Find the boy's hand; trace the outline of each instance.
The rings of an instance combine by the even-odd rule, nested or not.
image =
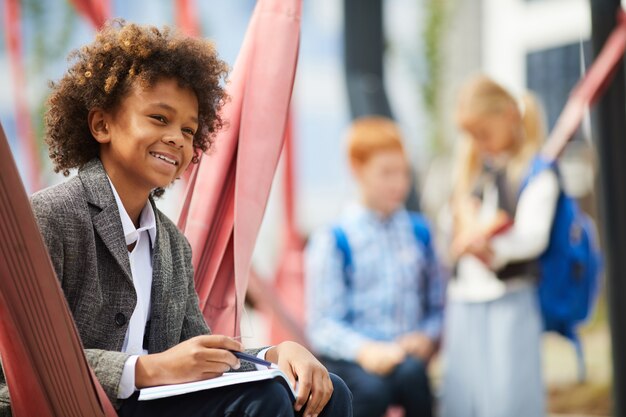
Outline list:
[[[270,349],[266,354],[266,359],[272,362],[277,363],[279,367],[288,377],[292,385],[296,387],[297,380],[297,399],[293,409],[300,411],[304,404],[308,404],[302,416],[316,416],[320,414],[332,395],[333,390],[333,386],[326,368],[305,348],[297,343],[288,341],[280,344]]]
[[[399,344],[391,342],[368,342],[359,350],[356,361],[362,368],[371,373],[383,376],[387,375],[393,371],[405,358],[406,354],[404,350]]]
[[[429,337],[422,333],[418,332],[414,332],[402,336],[397,341],[407,354],[421,359],[425,361],[428,361],[435,351],[435,344]]]
[[[135,372],[135,384],[138,389],[151,386],[188,382],[213,378],[221,375],[231,369],[236,369],[240,367],[240,361],[228,350],[243,351],[241,343],[225,336],[219,335],[202,335],[187,340],[161,353],[139,356],[136,363]]]

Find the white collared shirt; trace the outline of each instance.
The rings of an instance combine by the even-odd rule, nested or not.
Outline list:
[[[148,353],[143,347],[144,331],[151,312],[151,294],[153,269],[152,264],[152,251],[156,238],[156,224],[154,210],[148,200],[140,215],[139,228],[135,228],[113,184],[109,179],[117,205],[127,246],[135,244],[133,250],[128,252],[133,282],[137,298],[137,303],[130,319],[122,349],[123,352],[133,355],[125,362],[118,393],[118,398],[123,399],[130,397],[136,389],[135,384],[135,365],[139,355],[144,355]]]
[[[127,212],[113,184],[109,179],[117,205],[127,246],[135,243],[135,247],[129,253],[129,258],[133,282],[137,296],[137,303],[130,320],[121,352],[132,354],[125,362],[118,391],[118,399],[125,399],[131,396],[137,389],[135,385],[135,369],[138,356],[148,354],[147,350],[143,349],[143,341],[146,324],[150,317],[151,307],[151,292],[153,271],[152,264],[152,250],[156,241],[156,223],[154,211],[149,201],[141,212],[138,230],[134,225]],[[264,359],[267,352],[271,347],[267,347],[258,352],[257,357]],[[255,365],[258,370],[267,369],[263,366]]]

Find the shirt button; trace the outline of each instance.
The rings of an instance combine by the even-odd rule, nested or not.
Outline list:
[[[115,322],[118,326],[122,326],[127,323],[125,322],[127,321],[126,316],[122,313],[120,312],[115,315]]]

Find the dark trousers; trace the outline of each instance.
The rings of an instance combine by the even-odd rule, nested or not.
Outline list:
[[[123,401],[123,405],[118,411],[119,417],[182,417],[287,417],[301,416],[302,412],[296,413],[286,388],[280,383],[274,380],[267,380],[201,391],[172,397],[146,401],[137,401],[138,393]],[[352,417],[351,394],[343,381],[335,375],[330,374],[334,390],[331,398],[319,417]]]
[[[384,377],[369,373],[356,363],[352,362],[322,358],[324,364],[330,372],[335,373],[343,379],[353,394],[353,403],[354,417],[382,417],[390,405],[399,405],[405,408],[405,417],[432,417],[432,396],[424,362],[418,359],[409,357],[390,374]]]

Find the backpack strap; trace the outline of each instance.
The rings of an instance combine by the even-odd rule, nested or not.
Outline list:
[[[580,384],[586,382],[587,373],[586,370],[586,365],[584,361],[584,353],[582,344],[580,339],[577,333],[574,333],[573,339],[570,339],[574,345],[576,352],[577,360],[578,376],[578,380]]]
[[[350,246],[345,232],[338,224],[331,229],[331,231],[335,239],[336,247],[339,251],[342,257],[343,264],[342,265],[342,275],[345,286],[348,292],[352,289],[354,267],[352,257]],[[345,320],[350,323],[353,319],[353,311],[350,305]]]
[[[420,213],[414,212],[409,212],[409,215],[414,235],[419,246],[420,244],[424,250],[426,265],[422,268],[420,276],[420,290],[422,309],[424,315],[428,315],[431,309],[430,300],[430,281],[429,277],[431,270],[435,265],[435,255],[432,243],[431,235],[427,220]]]
[[[547,169],[553,170],[556,174],[559,182],[559,186],[562,187],[562,182],[560,173],[558,168],[557,161],[553,160],[549,160],[539,154],[534,157],[532,161],[529,169],[526,175],[521,183],[519,188],[518,197],[534,177],[535,177],[542,172]]]
[[[408,212],[412,228],[413,233],[417,242],[424,250],[426,264],[422,271],[420,278],[420,290],[422,310],[426,316],[429,312],[431,307],[429,302],[430,282],[429,277],[430,269],[435,261],[435,257],[431,242],[431,235],[428,223],[424,217],[420,214],[415,212]],[[345,232],[339,225],[335,225],[331,230],[336,242],[336,246],[342,256],[343,264],[342,264],[344,284],[348,292],[352,289],[354,269],[353,260],[351,250],[347,236]],[[351,320],[351,313],[348,314],[347,321]]]
[[[354,269],[353,264],[351,249],[345,231],[341,227],[337,225],[332,228],[332,233],[335,239],[336,246],[342,256],[343,266],[343,271],[344,283],[347,289],[351,289],[352,285],[352,277]]]

